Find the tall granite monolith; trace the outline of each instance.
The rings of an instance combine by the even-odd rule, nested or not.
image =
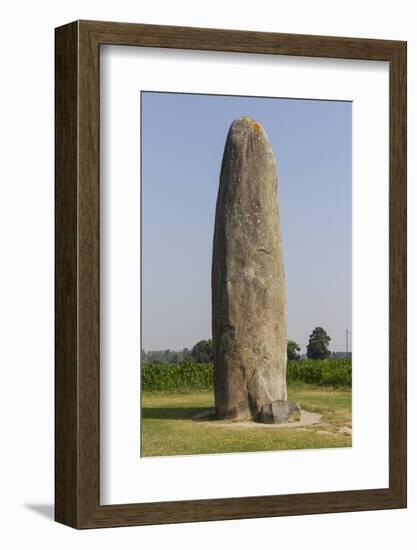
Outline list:
[[[212,325],[214,352],[215,390],[215,405],[217,418],[253,419],[262,422],[283,422],[291,413],[294,407],[288,406],[286,380],[287,346],[287,310],[278,203],[276,162],[271,145],[261,125],[251,118],[241,117],[233,122],[229,130],[224,150],[216,208],[212,269]]]

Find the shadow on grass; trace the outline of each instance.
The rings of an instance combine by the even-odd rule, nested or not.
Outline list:
[[[186,420],[190,420],[196,415],[205,411],[207,411],[208,407],[142,407],[142,418],[145,419],[176,420],[182,419]]]

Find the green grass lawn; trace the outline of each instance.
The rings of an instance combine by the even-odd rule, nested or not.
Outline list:
[[[305,410],[322,414],[320,425],[285,428],[263,427],[238,427],[224,422],[212,421],[197,422],[192,420],[193,416],[214,406],[213,392],[176,393],[142,392],[142,429],[141,456],[147,457],[154,456],[183,455],[259,451],[345,447],[351,447],[351,436],[345,428],[351,428],[351,389],[346,389],[305,385],[294,385],[288,387],[288,399],[295,401]]]

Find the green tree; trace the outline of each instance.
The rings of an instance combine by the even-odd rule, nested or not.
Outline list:
[[[287,343],[287,359],[290,360],[296,360],[300,359],[300,347],[297,342],[296,342],[292,340],[288,340]]]
[[[328,347],[329,343],[331,339],[325,330],[321,327],[316,327],[313,331],[309,338],[309,342],[307,346],[307,355],[308,359],[326,359],[330,357],[331,353]]]
[[[212,340],[211,339],[207,340],[202,340],[196,343],[192,349],[191,353],[191,357],[193,358],[196,363],[209,363],[213,361],[213,349]]]

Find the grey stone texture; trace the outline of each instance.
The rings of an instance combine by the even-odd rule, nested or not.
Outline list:
[[[212,278],[212,325],[215,373],[215,407],[218,418],[260,419],[264,408],[275,402],[287,401],[286,374],[287,352],[287,307],[277,195],[277,174],[274,153],[264,130],[256,121],[248,117],[240,117],[232,123],[227,137],[223,157],[217,201],[213,247]]]
[[[297,413],[302,412],[298,404],[294,402],[290,401],[277,400],[269,404],[263,406],[257,417],[254,419],[258,422],[270,424],[280,424],[285,422],[290,419],[293,413]]]

